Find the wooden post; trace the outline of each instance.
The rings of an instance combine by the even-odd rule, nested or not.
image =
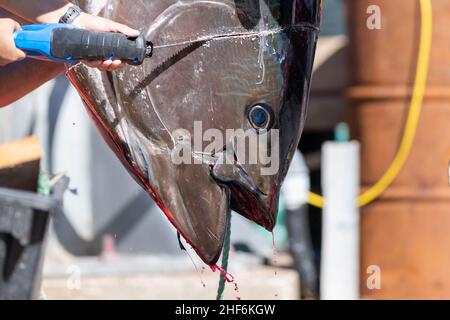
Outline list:
[[[37,192],[40,169],[40,160],[42,156],[42,150],[36,138],[32,137],[29,137],[22,140],[0,145],[0,187],[20,190],[25,191]]]
[[[433,34],[430,67],[423,110],[412,152],[399,176],[388,190],[376,201],[363,209],[361,215],[361,290],[363,298],[412,299],[422,298],[431,299],[450,298],[450,196],[447,173],[450,154],[450,106],[450,74],[447,69],[450,64],[450,48],[448,39],[450,15],[450,0],[433,0]],[[397,151],[404,128],[417,66],[419,39],[421,25],[420,2],[408,0],[349,0],[349,25],[351,60],[351,85],[349,92],[355,123],[354,131],[362,147],[362,183],[364,188],[370,187],[384,174]],[[367,22],[378,11],[381,15],[381,28],[368,28]]]

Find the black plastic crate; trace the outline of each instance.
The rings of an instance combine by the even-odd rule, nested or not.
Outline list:
[[[51,214],[62,205],[63,195],[68,187],[69,179],[65,177],[58,181],[52,190],[51,196],[47,197],[36,193],[0,188],[0,300],[22,300],[37,299],[39,296],[43,257],[47,230]]]

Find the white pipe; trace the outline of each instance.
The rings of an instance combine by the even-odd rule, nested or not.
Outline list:
[[[300,209],[303,205],[307,204],[308,199],[308,195],[310,188],[310,184],[309,171],[307,167],[302,154],[297,150],[295,154],[290,167],[287,175],[283,184],[281,188],[281,196],[285,208],[294,211]]]
[[[323,145],[322,166],[323,171],[322,178],[322,186],[325,199],[325,206],[323,212],[322,245],[321,274],[321,298],[326,300],[335,299],[351,300],[359,298],[359,238],[359,210],[356,204],[360,183],[359,170],[360,172],[359,158],[360,146],[358,142],[337,143],[329,142]]]

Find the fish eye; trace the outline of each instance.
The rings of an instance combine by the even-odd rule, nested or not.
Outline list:
[[[272,128],[274,121],[274,113],[272,107],[267,104],[263,103],[258,103],[249,107],[248,112],[248,118],[251,124],[255,129],[260,130],[269,130]]]

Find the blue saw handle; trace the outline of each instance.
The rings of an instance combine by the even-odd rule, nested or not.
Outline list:
[[[123,34],[103,32],[94,32],[81,29],[69,24],[45,24],[41,25],[33,25],[23,26],[22,30],[16,31],[14,37],[16,47],[26,52],[27,56],[50,61],[66,63],[73,63],[82,60],[90,60],[94,61],[119,59],[131,65],[139,65],[143,63],[145,58],[151,56],[152,50],[152,44],[146,41],[143,35],[136,38],[129,38]]]
[[[22,50],[26,53],[28,57],[37,58],[50,61],[68,63],[75,62],[70,59],[62,59],[52,56],[52,45],[53,31],[58,28],[75,29],[76,27],[69,24],[38,24],[34,25],[30,25],[22,26],[22,29],[15,32],[14,37],[15,44],[17,48]]]

